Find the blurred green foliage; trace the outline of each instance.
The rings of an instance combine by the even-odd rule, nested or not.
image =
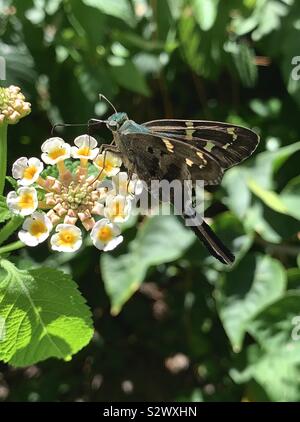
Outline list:
[[[292,78],[293,58],[299,55],[300,19],[300,3],[292,0],[62,0],[1,0],[0,55],[5,57],[7,65],[7,84],[19,84],[32,104],[32,114],[9,131],[9,163],[21,155],[34,156],[38,154],[40,145],[49,135],[52,124],[60,122],[86,122],[89,118],[110,112],[97,95],[102,92],[121,110],[138,122],[167,117],[224,120],[254,128],[261,134],[261,144],[251,160],[226,172],[221,188],[207,193],[207,206],[215,229],[237,256],[236,264],[230,269],[215,261],[175,217],[158,217],[131,222],[124,227],[125,243],[111,254],[101,254],[88,244],[74,256],[50,253],[46,245],[32,250],[27,249],[14,256],[15,262],[23,269],[42,266],[58,267],[72,274],[93,312],[95,332],[92,342],[68,363],[51,359],[41,364],[17,370],[3,364],[0,368],[0,400],[17,401],[62,400],[93,400],[300,401],[300,343],[297,323],[300,312],[300,180],[299,171],[300,149],[300,82]],[[61,133],[68,142],[80,133],[78,128],[70,128]],[[110,135],[104,130],[97,135],[104,141]]]

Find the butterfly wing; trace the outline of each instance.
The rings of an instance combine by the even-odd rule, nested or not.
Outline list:
[[[125,166],[131,171],[136,173],[140,179],[145,181],[149,187],[152,180],[167,180],[171,182],[173,180],[193,180],[205,178],[206,184],[212,183],[216,183],[221,179],[223,172],[217,161],[213,158],[206,156],[194,146],[188,145],[183,142],[151,133],[139,132],[134,133],[130,132],[122,132],[117,135]],[[195,210],[192,211],[196,214],[192,217],[198,221],[197,225],[190,226],[200,241],[204,244],[211,254],[221,262],[225,264],[232,264],[234,261],[234,256],[216,235],[203,219]],[[186,220],[191,218],[191,216],[183,213],[183,218]]]
[[[220,183],[223,175],[223,170],[216,158],[202,151],[194,145],[189,144],[177,139],[171,137],[167,134],[154,133],[150,132],[133,132],[129,131],[119,133],[121,144],[124,148],[123,153],[126,168],[133,166],[132,171],[136,172],[141,179],[147,182],[154,180],[191,180],[195,182],[197,180],[203,180],[205,185],[211,185]]]
[[[241,162],[250,156],[256,148],[259,142],[259,138],[257,134],[251,130],[240,126],[220,122],[195,120],[191,121],[179,120],[155,120],[142,124],[153,133],[183,142],[198,148],[204,155],[215,159],[224,170],[229,168]]]

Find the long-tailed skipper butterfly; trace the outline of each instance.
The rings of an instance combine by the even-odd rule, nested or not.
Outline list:
[[[192,181],[201,180],[207,185],[216,185],[220,183],[225,170],[242,162],[253,153],[259,142],[259,136],[250,129],[235,125],[214,121],[169,119],[155,120],[141,124],[129,119],[125,112],[117,112],[113,105],[103,96],[114,109],[115,113],[105,121],[92,119],[95,123],[106,123],[107,128],[113,133],[113,142],[109,145],[104,145],[103,150],[113,151],[121,156],[124,165],[130,174],[134,173],[149,186],[152,180],[188,180]],[[199,225],[190,227],[212,255],[224,264],[233,264],[235,257],[216,235],[207,223],[200,216]],[[183,219],[189,217],[183,213]]]

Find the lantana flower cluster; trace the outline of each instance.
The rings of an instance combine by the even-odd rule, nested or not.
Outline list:
[[[18,187],[16,191],[9,192],[7,196],[7,204],[12,213],[25,217],[22,228],[18,234],[21,241],[29,246],[36,246],[50,237],[50,243],[52,250],[64,252],[74,252],[81,247],[83,239],[83,229],[90,233],[91,240],[97,249],[105,251],[112,250],[123,241],[119,224],[125,222],[129,217],[132,210],[132,201],[135,195],[140,193],[143,185],[134,174],[129,180],[128,173],[119,171],[122,163],[119,156],[109,151],[99,153],[99,149],[95,138],[85,134],[78,137],[74,140],[74,146],[71,146],[59,137],[53,137],[45,141],[41,147],[42,152],[41,159],[33,157],[21,157],[13,164],[12,175],[17,181]],[[50,166],[56,166],[58,176],[48,175],[51,171]],[[106,183],[108,177],[112,182],[110,186]],[[76,160],[78,165],[74,165],[70,159]],[[91,176],[91,169],[96,170]]]
[[[19,87],[12,85],[5,88],[0,86],[0,124],[5,123],[10,124],[14,124],[18,122],[21,118],[27,116],[31,111],[31,104],[25,101],[25,98],[21,91]]]

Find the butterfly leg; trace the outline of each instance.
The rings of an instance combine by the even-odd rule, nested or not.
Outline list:
[[[101,144],[99,148],[99,152],[98,154],[99,156],[102,152],[106,153],[106,151],[108,151],[112,152],[116,154],[120,154],[120,153],[117,146],[115,145],[113,140],[112,143],[108,144]]]
[[[129,192],[129,186],[131,179],[133,175],[133,171],[129,170],[127,170],[128,178],[126,190],[127,195]],[[133,197],[134,193],[134,191],[132,195]]]
[[[99,155],[103,153],[103,167],[102,169],[95,178],[91,181],[89,185],[91,185],[97,181],[101,176],[103,172],[105,167],[105,163],[106,157],[107,152],[112,152],[117,155],[121,154],[120,153],[117,146],[113,144],[114,140],[111,144],[101,144],[99,150]]]

